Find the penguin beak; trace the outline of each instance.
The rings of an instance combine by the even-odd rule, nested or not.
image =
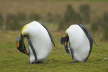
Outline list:
[[[28,55],[28,53],[25,46],[24,41],[24,36],[22,34],[19,38],[18,36],[16,40],[16,44],[17,50],[18,50],[23,53]]]
[[[20,38],[18,36],[16,39],[16,45],[17,49],[21,46],[19,45],[20,43]]]

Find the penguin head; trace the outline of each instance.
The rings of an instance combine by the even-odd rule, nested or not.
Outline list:
[[[68,46],[69,48],[68,44],[69,46],[69,38],[67,34],[65,36],[61,37],[61,44],[65,46],[64,47],[67,53],[69,53]]]
[[[63,44],[67,43],[69,40],[69,38],[67,34],[66,34],[62,37],[61,38],[60,43]]]
[[[18,38],[17,36],[16,42],[16,46],[19,51],[23,53],[28,55],[28,52],[26,48],[24,40],[25,40],[26,37],[27,41],[29,37],[26,31],[27,27],[24,26],[23,29],[22,29],[20,34]]]

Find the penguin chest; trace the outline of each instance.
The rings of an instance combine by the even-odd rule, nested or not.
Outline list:
[[[69,34],[68,32],[69,36],[70,46],[73,51],[73,55],[76,60],[82,61],[86,59],[89,53],[90,49],[90,44],[88,38],[84,32],[80,27],[79,27],[72,29],[70,32]]]
[[[51,42],[50,38],[45,38],[44,36],[44,38],[40,36],[39,37],[31,38],[32,43],[37,56],[37,59],[40,60],[45,59],[48,55],[50,52],[52,48]]]

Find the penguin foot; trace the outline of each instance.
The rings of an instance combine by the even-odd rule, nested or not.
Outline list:
[[[74,61],[70,64],[73,64],[81,62],[86,63],[88,61]]]
[[[35,62],[30,63],[32,64],[39,64],[44,63],[42,61],[39,61]]]
[[[78,61],[74,61],[70,64],[74,64],[80,62]]]

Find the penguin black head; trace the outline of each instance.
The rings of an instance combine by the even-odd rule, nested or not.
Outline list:
[[[17,37],[16,42],[16,46],[19,51],[23,53],[28,55],[28,53],[26,49],[25,43],[24,42],[24,38],[27,37],[28,39],[28,36],[26,35],[22,35],[21,33],[20,37]]]
[[[61,37],[60,41],[61,39],[60,43],[63,44],[67,43],[69,40],[69,39],[68,35],[66,35],[62,37]]]
[[[69,39],[68,35],[64,35],[66,36],[61,37],[61,41],[60,41],[63,46],[64,44],[64,47],[67,53],[69,53],[68,47],[69,45]]]

